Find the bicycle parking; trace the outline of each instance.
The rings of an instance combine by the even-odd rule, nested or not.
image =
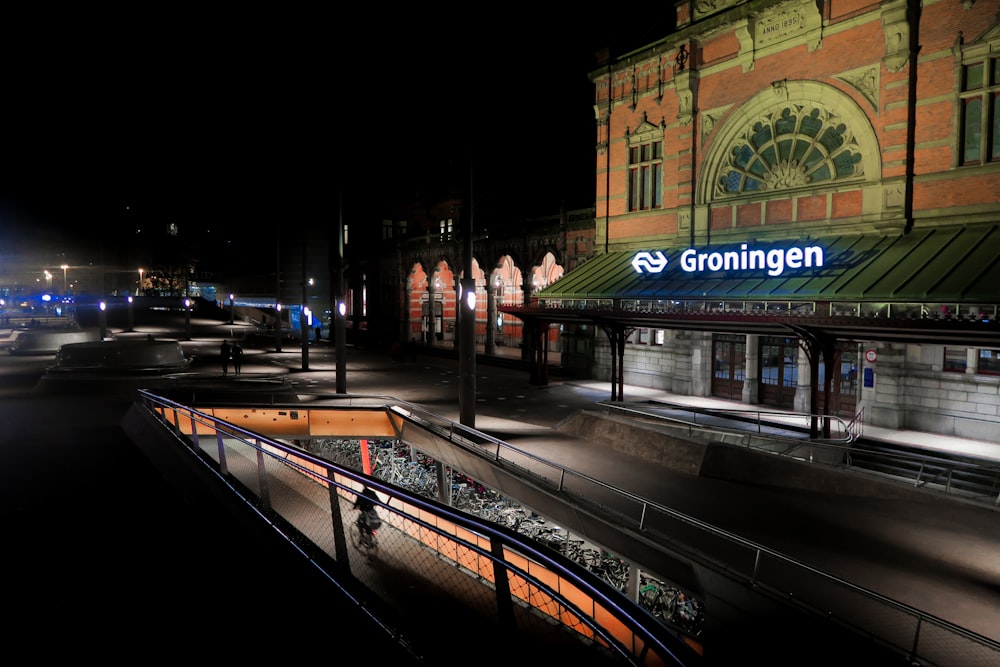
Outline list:
[[[612,553],[570,534],[512,498],[507,497],[459,471],[443,466],[451,486],[451,506],[483,519],[508,527],[553,549],[592,572],[621,593],[628,595],[631,572],[629,564]],[[368,444],[372,476],[428,498],[439,499],[438,465],[434,460],[406,444],[390,440],[369,440]],[[704,624],[704,609],[702,603],[679,589],[640,571],[638,602],[663,623],[696,638]],[[360,440],[320,438],[313,441],[313,449],[332,461],[359,471],[363,470]],[[377,550],[377,540],[372,547],[364,544],[358,536],[356,545],[370,556]]]

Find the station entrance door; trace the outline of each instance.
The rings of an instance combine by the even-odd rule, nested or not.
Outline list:
[[[797,338],[761,337],[759,355],[760,363],[760,387],[759,398],[761,404],[790,410],[794,408],[795,393],[798,383],[798,366],[799,342]]]

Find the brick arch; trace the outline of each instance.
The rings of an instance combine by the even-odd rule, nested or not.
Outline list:
[[[488,292],[487,299],[489,305],[484,322],[486,329],[486,348],[488,354],[495,354],[498,348],[520,349],[523,341],[523,323],[518,317],[499,311],[500,306],[516,307],[523,306],[525,299],[524,288],[525,272],[512,254],[502,254],[485,277]]]
[[[499,258],[494,267],[487,276],[488,284],[493,288],[496,295],[500,296],[504,305],[510,305],[519,306],[524,304],[523,286],[526,274],[523,268],[518,264],[513,256],[508,253]]]
[[[542,255],[537,263],[532,265],[528,280],[532,292],[542,289],[553,283],[563,276],[565,269],[558,259],[555,252],[551,251],[546,251]]]
[[[881,155],[875,130],[863,109],[849,96],[829,85],[812,81],[790,81],[777,88],[763,91],[736,109],[718,127],[704,161],[698,188],[698,203],[705,204],[734,200],[742,196],[776,192],[788,192],[829,184],[862,183],[878,180],[881,174]]]

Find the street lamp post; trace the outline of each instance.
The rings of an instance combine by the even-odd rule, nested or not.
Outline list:
[[[309,316],[308,299],[308,284],[311,283],[311,279],[307,280],[303,275],[302,288],[302,307],[300,313],[300,333],[301,341],[302,371],[309,370],[309,339],[308,320]]]
[[[143,288],[143,281],[144,269],[140,267],[138,270],[139,276],[139,283],[138,287],[136,291],[136,297],[142,292]]]
[[[184,303],[186,319],[186,340],[191,340],[191,300],[188,298],[184,298]]]
[[[128,310],[128,331],[130,332],[134,331],[133,304],[133,296],[129,294],[127,298]]]
[[[107,317],[106,312],[107,304],[103,300],[99,302],[99,319],[100,337],[103,342],[107,337]]]
[[[63,295],[65,296],[67,293],[67,272],[68,268],[69,268],[67,264],[62,264],[60,268],[62,269],[64,277],[63,286]]]
[[[274,324],[275,336],[275,352],[282,352],[281,344],[282,326],[282,316],[281,314],[282,306],[280,302],[275,304],[275,320]]]
[[[230,315],[229,320],[229,324],[232,325],[234,324],[234,294],[230,292],[229,297]]]

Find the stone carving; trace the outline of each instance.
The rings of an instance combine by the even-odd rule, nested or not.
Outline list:
[[[708,16],[719,12],[736,5],[744,0],[697,0],[694,5],[694,16],[695,20],[699,20]]]
[[[894,6],[888,6],[883,11],[882,19],[885,36],[885,54],[882,60],[888,70],[892,72],[898,72],[906,65],[909,59],[910,42],[910,29],[907,19],[905,5],[901,4]]]
[[[889,184],[883,188],[883,197],[884,205],[885,209],[900,208],[904,205],[904,194],[902,186]]]
[[[678,211],[678,230],[689,230],[691,223],[691,214],[690,210],[686,209],[682,209]]]
[[[837,77],[857,90],[873,107],[877,109],[879,96],[879,69],[874,67],[867,67],[838,75]]]
[[[754,67],[755,55],[754,51],[755,49],[753,37],[748,26],[745,22],[743,25],[737,26],[734,32],[739,44],[739,58],[743,72],[753,71]]]
[[[771,82],[771,87],[777,98],[783,101],[788,99],[787,79],[780,80]]]

